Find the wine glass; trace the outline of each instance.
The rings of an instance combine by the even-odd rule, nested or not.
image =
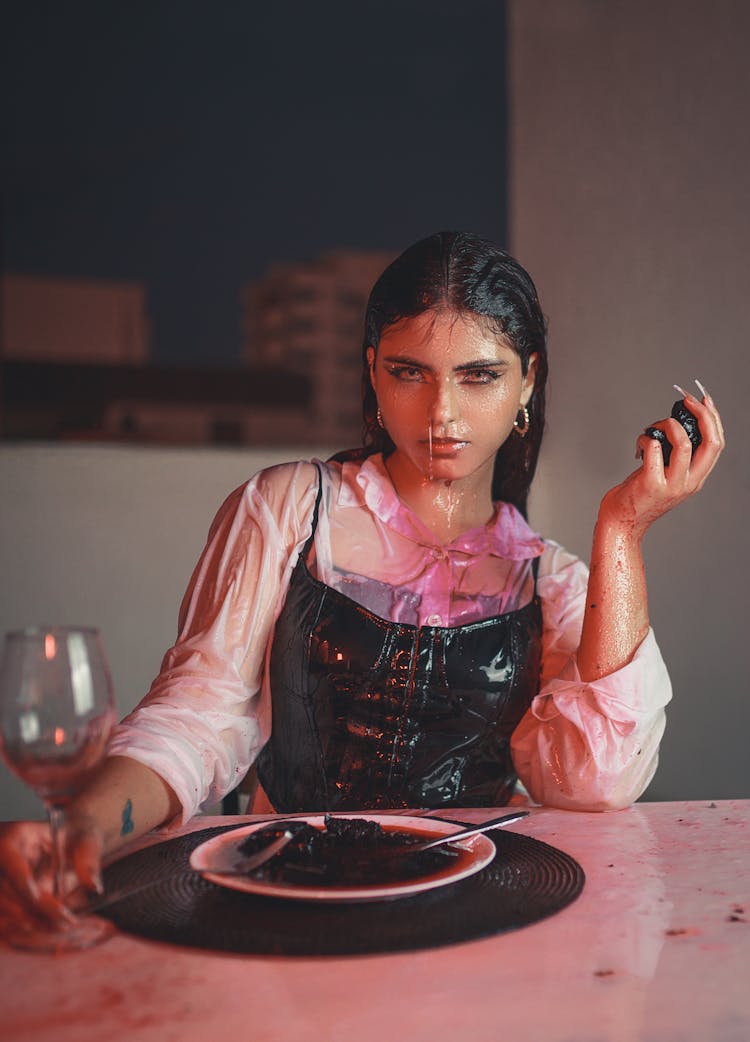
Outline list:
[[[65,846],[63,832],[65,807],[87,784],[104,757],[107,740],[116,716],[110,673],[98,632],[94,629],[57,626],[31,628],[6,634],[3,659],[0,668],[0,744],[3,757],[11,770],[43,799],[51,832],[52,864],[55,896],[64,903]],[[86,948],[107,937],[112,929],[110,922],[92,916],[74,915],[66,905],[66,918],[50,926],[22,924],[7,940],[16,947],[50,951]]]

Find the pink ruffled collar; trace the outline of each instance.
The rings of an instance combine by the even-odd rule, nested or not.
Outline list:
[[[436,538],[409,507],[400,500],[390,479],[380,453],[367,458],[363,463],[343,463],[337,504],[342,507],[367,507],[380,521],[400,534],[422,545],[434,547]],[[493,516],[487,524],[469,530],[445,546],[443,550],[462,552],[473,555],[489,553],[507,560],[527,560],[542,555],[545,543],[530,527],[518,510],[511,504],[498,502]]]

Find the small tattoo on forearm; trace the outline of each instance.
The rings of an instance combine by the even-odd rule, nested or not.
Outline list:
[[[123,836],[127,835],[133,831],[135,826],[132,817],[132,809],[133,807],[131,799],[128,799],[122,812],[122,820],[121,835]]]

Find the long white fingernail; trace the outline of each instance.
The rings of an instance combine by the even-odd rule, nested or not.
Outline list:
[[[687,392],[677,384],[673,384],[674,389],[680,394],[684,397],[687,397],[688,392]]]
[[[695,382],[704,398],[710,397],[704,386],[703,386],[699,380],[694,378],[694,382]]]

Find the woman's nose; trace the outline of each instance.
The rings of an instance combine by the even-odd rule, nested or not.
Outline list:
[[[459,411],[457,391],[451,379],[436,383],[435,392],[432,409],[432,419],[434,427],[446,427],[459,419]]]

